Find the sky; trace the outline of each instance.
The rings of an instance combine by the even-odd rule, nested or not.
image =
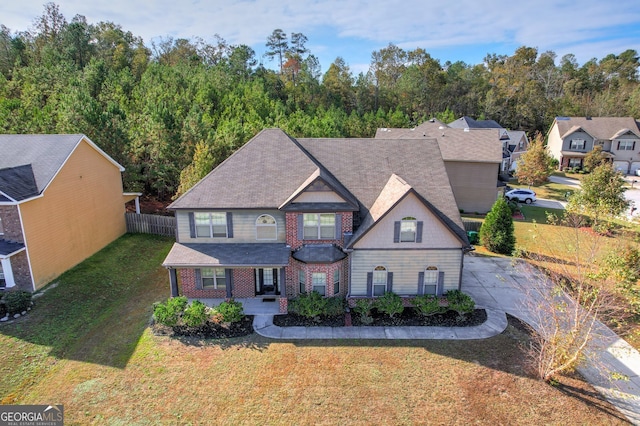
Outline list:
[[[337,57],[342,57],[355,75],[368,70],[372,53],[392,43],[408,51],[421,47],[442,63],[462,61],[468,64],[480,64],[488,54],[512,55],[519,46],[536,47],[539,53],[551,50],[557,54],[556,64],[566,54],[574,54],[579,65],[593,58],[600,59],[611,53],[618,55],[629,48],[640,52],[640,8],[637,0],[618,0],[614,2],[599,0],[399,0],[128,0],[57,0],[61,12],[69,22],[77,14],[85,16],[89,23],[109,21],[142,38],[146,45],[167,37],[192,39],[197,36],[212,44],[216,33],[232,45],[245,44],[251,46],[265,66],[274,68],[276,64],[262,58],[267,38],[277,27],[287,33],[298,32],[308,36],[307,48],[320,60],[323,74]],[[43,14],[45,0],[4,0],[0,5],[0,23],[14,32],[32,29],[34,18]]]

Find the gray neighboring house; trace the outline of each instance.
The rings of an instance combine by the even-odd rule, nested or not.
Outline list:
[[[640,132],[638,122],[632,117],[556,117],[547,135],[547,144],[550,154],[558,160],[561,168],[582,168],[584,157],[597,146],[601,146],[605,157],[611,161],[616,169],[626,174],[636,174],[640,168]]]
[[[470,249],[437,141],[405,139],[295,139],[278,129],[267,129],[257,135],[168,207],[176,212],[177,226],[176,242],[163,263],[168,269],[172,295],[182,294],[192,298],[261,298],[279,301],[281,312],[287,312],[288,300],[315,290],[326,297],[373,298],[392,291],[404,297],[426,294],[441,294],[460,287],[464,251]]]
[[[452,128],[463,129],[504,129],[500,124],[493,120],[476,120],[468,116],[464,116],[448,124],[448,126]]]

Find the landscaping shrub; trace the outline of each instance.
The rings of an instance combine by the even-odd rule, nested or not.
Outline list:
[[[245,317],[242,304],[240,302],[233,300],[223,302],[213,310],[217,313],[221,315],[222,322],[233,323],[239,322]],[[215,314],[212,316],[212,320],[214,320]]]
[[[441,306],[440,303],[439,298],[433,295],[421,295],[413,299],[412,302],[415,307],[422,315],[427,316],[443,313],[449,309],[445,306]]]
[[[154,306],[154,318],[157,322],[166,326],[173,327],[177,324],[187,305],[188,301],[184,295],[179,297],[170,298],[164,303],[156,303]]]
[[[327,299],[323,298],[319,293],[314,291],[314,292],[302,294],[297,298],[291,301],[289,305],[289,310],[297,314],[308,318],[319,319],[319,316],[325,313],[327,304]]]
[[[403,312],[404,308],[401,297],[393,292],[385,292],[384,295],[376,299],[374,303],[374,307],[380,312],[384,313],[388,315],[392,318],[396,314],[400,314]]]
[[[492,207],[491,211],[487,215],[480,229],[480,243],[491,252],[510,255],[514,249],[515,245],[515,239],[512,213],[506,201],[502,198],[498,198]]]
[[[204,325],[208,317],[207,306],[203,303],[195,299],[190,305],[186,307],[182,316],[182,320],[184,324],[190,327],[198,327]]]
[[[475,308],[475,303],[472,298],[468,295],[459,290],[451,290],[447,292],[446,296],[448,303],[448,309],[455,311],[460,315],[473,312]]]
[[[2,301],[6,308],[6,311],[11,315],[18,313],[24,312],[31,306],[32,296],[31,292],[23,291],[7,291],[2,298]]]
[[[345,299],[341,297],[332,297],[326,299],[327,303],[323,314],[329,316],[335,316],[339,315],[344,314],[345,310]]]
[[[370,324],[373,322],[373,318],[371,315],[371,311],[373,307],[373,301],[369,299],[358,299],[353,307],[353,311],[359,315],[362,324]]]

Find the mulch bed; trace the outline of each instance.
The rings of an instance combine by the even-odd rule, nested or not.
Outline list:
[[[186,337],[193,337],[211,339],[219,339],[239,337],[250,335],[254,332],[253,327],[253,316],[247,314],[243,320],[237,323],[233,323],[226,327],[222,325],[213,323],[209,321],[200,327],[196,327],[178,326],[170,327],[155,323],[151,327],[154,334],[159,335]]]
[[[413,308],[405,308],[402,314],[389,318],[388,315],[378,313],[374,310],[372,314],[373,319],[373,323],[369,324],[361,324],[359,314],[351,313],[351,321],[353,326],[428,326],[465,327],[476,326],[485,322],[487,318],[485,309],[477,309],[470,314],[466,314],[462,320],[456,312],[450,311],[443,314],[438,314],[430,316],[425,316],[421,315]],[[283,327],[302,326],[312,327],[315,326],[323,326],[340,327],[345,326],[345,315],[333,316],[331,317],[321,316],[318,321],[294,314],[274,316],[274,325]]]

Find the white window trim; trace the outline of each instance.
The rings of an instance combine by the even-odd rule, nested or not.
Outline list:
[[[634,141],[632,140],[620,140],[620,147],[617,149],[620,151],[632,151],[633,149]],[[624,148],[623,146],[624,143]]]
[[[586,140],[582,139],[572,139],[570,142],[569,149],[572,150],[584,150],[586,147]],[[577,143],[581,142],[582,147],[573,147],[574,143],[579,144]]]
[[[217,290],[222,288],[222,289],[226,289],[226,272],[224,268],[218,268],[215,267],[211,268],[202,268],[200,273],[202,281],[202,289],[213,289]],[[220,287],[218,284],[218,277],[215,270],[222,270],[225,278],[225,283],[224,287]],[[210,269],[214,272],[212,277],[208,276],[205,277],[204,272],[206,269]],[[213,279],[213,286],[204,284],[204,279]]]
[[[307,275],[306,271],[302,270],[298,270],[298,279],[299,293],[307,293],[306,282]]]
[[[423,293],[426,294],[432,294],[430,293],[426,293],[426,287],[427,285],[431,286],[435,286],[433,295],[437,294],[437,289],[439,273],[440,271],[438,267],[431,265],[426,268],[425,268],[423,280]],[[431,281],[427,282],[427,280],[428,274],[432,274],[435,273],[435,281]],[[436,269],[431,269],[431,268],[435,268]]]
[[[406,217],[401,220],[400,225],[400,238],[399,242],[416,242],[417,236],[417,219],[414,217]],[[402,228],[404,223],[412,223],[414,228],[413,233],[413,239],[411,240],[403,240],[403,233]]]
[[[195,228],[196,234],[196,238],[228,238],[228,225],[227,221],[226,212],[195,212],[194,215]],[[212,215],[219,214],[223,215],[225,224],[225,235],[215,236],[213,230],[214,225],[213,224],[213,219]],[[198,235],[198,226],[204,226],[202,225],[198,225],[197,215],[208,215],[208,219],[209,235],[207,236],[202,235]],[[223,226],[221,225],[215,225],[218,226]]]
[[[339,293],[340,291],[340,280],[341,274],[339,269],[335,269],[333,275],[333,293],[334,295]],[[336,291],[336,286],[338,289],[338,291]],[[337,283],[337,287],[336,285]]]
[[[256,240],[261,241],[270,241],[277,240],[278,236],[277,222],[275,218],[268,214],[262,214],[256,218],[255,224],[256,230]],[[273,238],[259,238],[258,227],[267,228],[273,228],[275,232]],[[275,222],[272,224],[262,224],[257,222],[263,217],[271,218]]]
[[[327,290],[327,273],[325,272],[312,272],[312,287],[313,291],[317,291],[314,289],[317,287],[323,287],[324,289],[324,293],[319,293],[323,296],[326,296]],[[319,284],[315,282],[316,275],[323,275],[324,277],[322,284],[322,285]]]
[[[384,288],[383,295],[386,291],[388,284],[388,275],[389,271],[388,270],[385,266],[381,265],[377,265],[373,270],[372,281],[372,287],[371,289],[373,298],[374,297],[378,297],[375,293],[375,287],[378,286],[382,286],[383,284],[381,283],[376,283],[375,276],[376,278],[376,272],[381,273],[382,271],[383,270],[378,270],[378,268],[383,268],[385,280],[384,279]]]
[[[336,220],[337,218],[335,213],[303,213],[303,240],[335,240],[336,226]],[[322,237],[322,223],[321,219],[322,215],[329,215],[333,216],[333,229],[331,237]],[[306,237],[305,232],[306,228],[310,228],[309,226],[305,226],[304,222],[305,216],[312,216],[310,215],[316,216],[316,221],[317,225],[314,225],[317,227],[315,237]]]

